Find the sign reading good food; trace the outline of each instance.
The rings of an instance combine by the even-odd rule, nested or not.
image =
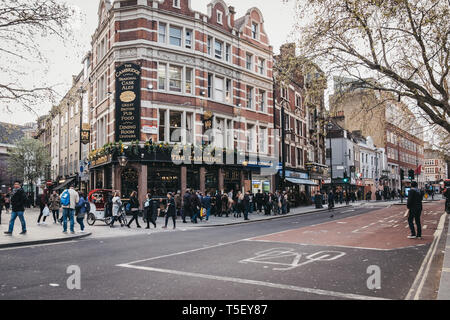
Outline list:
[[[116,82],[116,119],[115,140],[125,142],[140,140],[140,117],[141,97],[140,92],[141,82],[141,67],[135,64],[127,63],[116,68],[115,78]]]

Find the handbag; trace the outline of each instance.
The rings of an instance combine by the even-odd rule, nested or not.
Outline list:
[[[43,210],[43,216],[46,217],[50,215],[50,211],[48,207],[49,206],[45,206],[45,208]]]

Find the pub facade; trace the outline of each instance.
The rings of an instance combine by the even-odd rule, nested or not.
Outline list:
[[[243,17],[237,18],[233,7],[228,7],[224,1],[214,0],[207,6],[207,14],[191,10],[190,0],[159,0],[115,1],[113,5],[109,1],[101,0],[99,6],[99,25],[92,38],[92,55],[90,79],[92,90],[90,127],[91,131],[90,151],[88,159],[91,189],[100,188],[119,190],[125,199],[133,191],[138,191],[139,199],[143,200],[147,192],[159,195],[180,190],[183,194],[187,188],[209,192],[250,191],[254,176],[272,191],[276,186],[270,169],[278,164],[275,147],[272,68],[273,49],[264,30],[264,18],[257,8],[250,8]]]

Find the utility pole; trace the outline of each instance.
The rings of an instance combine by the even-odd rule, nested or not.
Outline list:
[[[331,178],[330,183],[331,191],[333,191],[333,171],[332,154],[332,146],[331,131],[333,127],[331,121],[332,120],[330,120],[327,126],[329,138],[330,150],[330,168]]]

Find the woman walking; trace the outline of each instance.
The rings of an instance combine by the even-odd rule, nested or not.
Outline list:
[[[84,225],[84,220],[86,212],[88,211],[89,203],[84,197],[83,193],[81,192],[79,192],[79,201],[76,208],[77,208],[76,219],[77,223],[80,225],[80,229],[81,229],[80,233],[84,233],[85,226]]]
[[[130,226],[133,221],[136,221],[137,228],[141,228],[141,225],[140,227],[138,219],[139,207],[139,202],[137,198],[137,192],[135,191],[134,190],[131,194],[130,199],[131,213],[133,217],[127,225],[128,228],[130,228]]]
[[[60,201],[60,198],[56,191],[53,191],[53,192],[49,199],[49,209],[51,210],[54,221],[54,224],[57,224],[59,220]]]
[[[111,228],[114,228],[114,222],[120,219],[120,214],[121,216],[120,210],[122,203],[121,201],[119,192],[115,191],[112,200],[112,219],[110,225]],[[120,222],[122,228],[124,225],[121,220]]]
[[[39,226],[41,223],[40,221],[44,211],[45,207],[47,207],[48,203],[48,198],[46,194],[45,193],[38,197],[39,201],[40,199],[39,203],[40,209],[40,214],[37,222]],[[47,216],[45,216],[44,215],[42,224],[45,224],[45,219],[46,221]]]
[[[168,200],[167,205],[165,219],[165,226],[161,227],[165,229],[166,229],[168,224],[169,217],[171,217],[173,221],[173,229],[177,228],[176,227],[176,207],[175,202],[173,198],[172,193],[168,193],[167,196]]]
[[[158,214],[158,210],[160,202],[158,199],[154,198],[149,194],[146,194],[146,199],[144,203],[144,213],[146,217],[147,221],[147,225],[146,229],[150,229],[150,223],[152,223],[156,229],[156,219]]]

